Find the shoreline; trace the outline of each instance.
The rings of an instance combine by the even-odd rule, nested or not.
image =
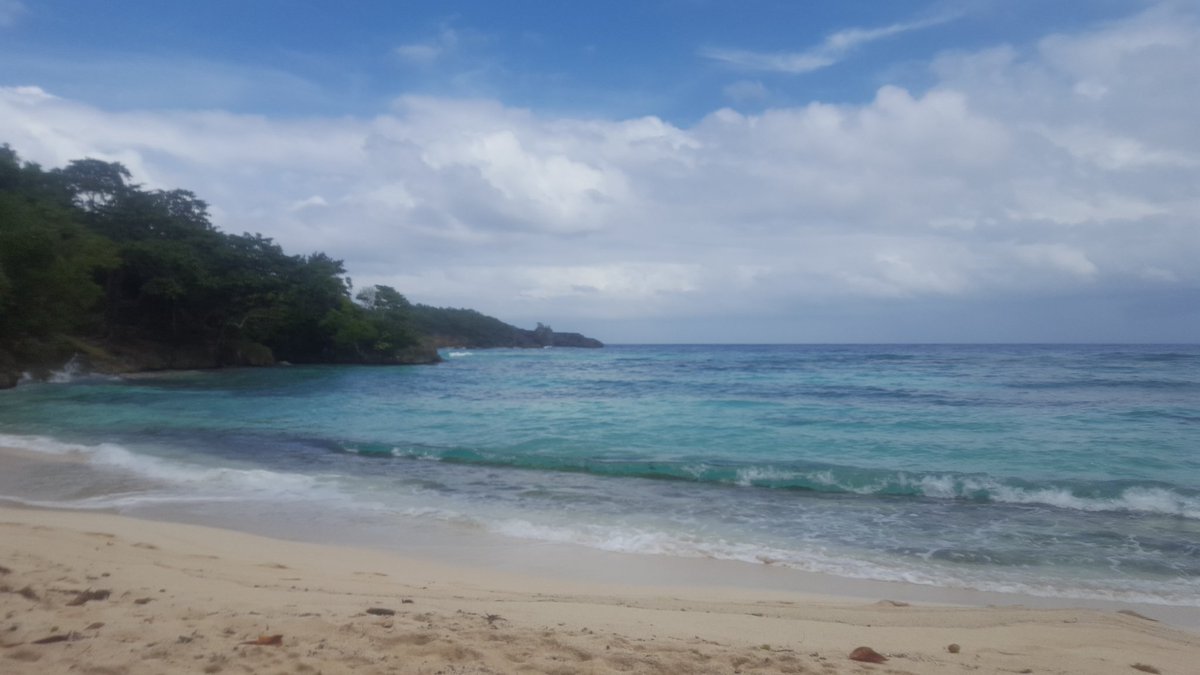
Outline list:
[[[844,576],[780,565],[717,558],[611,551],[578,544],[516,537],[453,522],[407,518],[343,521],[344,515],[289,510],[289,505],[257,501],[154,503],[129,509],[120,506],[74,507],[40,500],[31,494],[16,496],[0,491],[0,508],[84,514],[108,514],[137,521],[213,528],[272,540],[378,552],[440,566],[457,566],[468,560],[475,571],[495,572],[568,584],[597,583],[626,588],[657,589],[674,586],[745,594],[788,594],[850,602],[886,599],[912,604],[968,608],[999,607],[1048,610],[1132,611],[1166,624],[1200,634],[1200,605],[1162,604],[1131,600],[1045,595]],[[87,473],[83,481],[101,498],[111,490],[146,488],[146,482],[117,475],[95,474],[86,456],[73,451],[49,452],[0,446],[0,474],[39,486],[65,471]],[[87,497],[76,488],[72,498]]]
[[[378,552],[435,565],[457,567],[466,563],[470,568],[568,585],[597,584],[638,591],[678,588],[724,594],[772,597],[781,594],[839,602],[876,602],[884,599],[913,605],[970,609],[1001,608],[1045,610],[1083,610],[1105,612],[1133,612],[1161,623],[1200,635],[1200,606],[1161,604],[1108,599],[1049,596],[841,576],[777,565],[723,559],[611,551],[576,544],[521,538],[440,522],[407,522],[394,525],[401,543],[364,538],[365,531],[333,532],[324,527],[281,529],[278,520],[231,522],[228,517],[216,519],[183,516],[179,510],[125,516],[140,520],[211,527],[275,540]]]
[[[1186,672],[1200,653],[1200,635],[1131,614],[1097,610],[946,606],[818,595],[793,591],[571,580],[494,569],[485,562],[453,565],[382,551],[279,540],[209,527],[136,519],[116,514],[0,507],[0,583],[10,591],[0,594],[0,616],[6,616],[0,656],[11,673],[57,672],[86,663],[93,673],[254,672],[660,672],[861,672],[862,665],[847,658],[852,649],[866,644],[890,659],[881,671],[926,673],[961,672],[965,667],[990,672],[1128,672],[1135,663],[1166,672]],[[240,645],[261,635],[283,635],[282,645]],[[109,596],[73,605],[85,592],[102,590]],[[34,640],[65,635],[60,642],[36,644]],[[395,613],[367,614],[372,607]]]

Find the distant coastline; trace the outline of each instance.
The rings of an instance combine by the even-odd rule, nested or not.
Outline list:
[[[59,338],[61,345],[54,358],[23,362],[0,353],[0,389],[12,388],[24,380],[45,380],[61,374],[95,373],[109,375],[131,375],[217,369],[233,367],[272,367],[293,365],[291,361],[249,357],[240,352],[222,358],[208,345],[179,346],[154,343],[104,343],[78,338]],[[365,365],[388,366],[434,365],[443,361],[439,349],[477,349],[604,348],[604,342],[575,332],[555,332],[540,324],[537,329],[523,329],[511,326],[511,339],[504,341],[480,341],[469,335],[440,334],[424,337],[420,343],[395,352],[385,359],[313,361],[304,362],[310,365]]]

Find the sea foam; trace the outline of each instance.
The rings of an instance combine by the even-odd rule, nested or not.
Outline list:
[[[581,546],[617,553],[711,559],[780,566],[802,571],[864,580],[907,583],[1049,597],[1119,601],[1178,606],[1193,606],[1200,591],[1200,580],[1182,580],[1163,582],[1124,579],[1120,581],[1097,579],[1089,582],[1073,578],[1056,579],[1035,573],[973,574],[968,570],[923,562],[919,565],[866,559],[820,547],[797,549],[763,545],[718,538],[685,535],[658,530],[615,525],[549,524],[511,518],[481,521],[482,526],[492,532],[515,538]]]
[[[57,456],[72,455],[81,457],[97,468],[120,471],[149,480],[148,487],[173,487],[177,489],[188,488],[206,493],[203,499],[215,499],[223,496],[243,498],[252,497],[271,498],[308,493],[320,484],[315,476],[255,468],[207,467],[193,463],[131,451],[125,447],[114,443],[87,445],[60,441],[46,437],[0,434],[0,446]],[[164,496],[163,499],[202,498],[181,493],[174,497]]]
[[[846,468],[833,468],[817,470],[800,470],[769,466],[753,466],[739,469],[733,482],[744,487],[772,487],[801,488],[866,495],[908,495],[934,499],[986,501],[998,503],[1042,505],[1063,509],[1098,512],[1109,511],[1125,511],[1200,519],[1200,496],[1186,495],[1164,486],[1138,485],[1114,488],[1104,484],[1072,486],[1060,485],[1013,484],[991,476],[944,473],[883,472]]]

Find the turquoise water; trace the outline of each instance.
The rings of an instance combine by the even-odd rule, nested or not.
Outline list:
[[[309,367],[219,371],[127,379],[75,377],[0,393],[0,444],[87,459],[37,476],[0,477],[0,495],[31,503],[141,513],[168,505],[200,514],[230,503],[319,522],[368,525],[385,537],[390,523],[437,522],[521,538],[648,554],[715,557],[865,578],[1077,598],[1088,597],[1200,606],[1200,346],[618,346],[597,350],[451,351],[442,366],[409,368]]]

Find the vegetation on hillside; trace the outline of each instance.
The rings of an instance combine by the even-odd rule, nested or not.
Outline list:
[[[148,190],[130,182],[131,175],[121,164],[89,159],[71,161],[65,168],[48,170],[22,160],[6,145],[0,147],[0,373],[13,373],[17,366],[50,366],[80,352],[112,369],[265,365],[281,360],[297,363],[396,363],[437,361],[433,335],[443,343],[477,346],[521,346],[514,335],[530,333],[470,310],[447,310],[412,304],[392,287],[374,286],[353,297],[343,263],[322,253],[290,255],[271,239],[258,234],[226,234],[211,225],[206,203],[188,190]]]

